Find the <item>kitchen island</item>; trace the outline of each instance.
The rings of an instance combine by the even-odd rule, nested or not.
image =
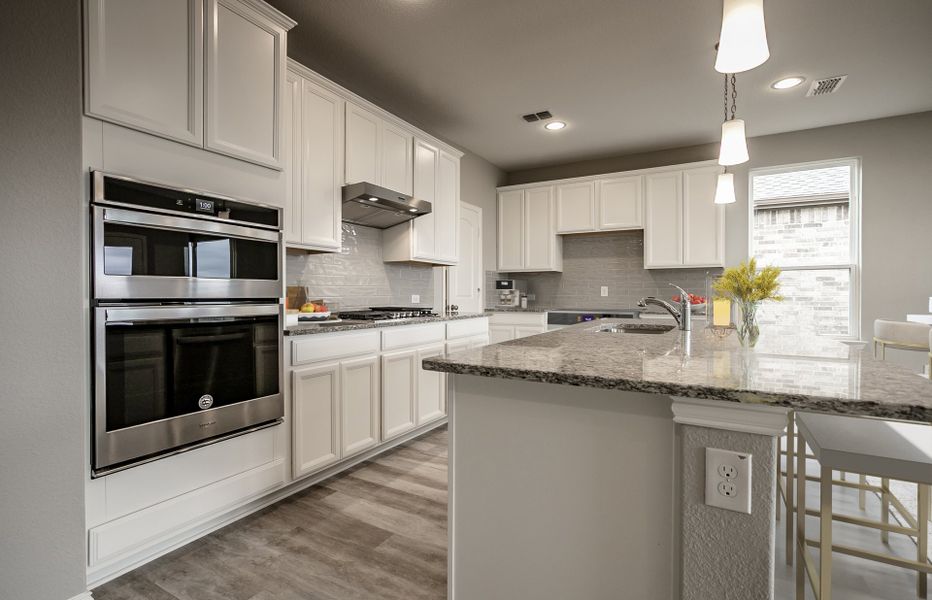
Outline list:
[[[450,418],[451,599],[644,599],[773,598],[776,443],[790,409],[932,422],[932,382],[905,369],[875,360],[858,346],[824,338],[762,339],[754,350],[743,350],[734,335],[718,338],[707,329],[658,333],[602,332],[613,321],[600,321],[425,361],[423,368],[451,373]],[[751,514],[705,506],[705,451],[708,446],[752,455]]]

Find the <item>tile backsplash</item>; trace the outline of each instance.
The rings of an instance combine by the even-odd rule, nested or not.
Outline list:
[[[433,307],[434,276],[432,267],[408,263],[384,263],[382,256],[382,230],[346,223],[342,223],[342,251],[338,253],[309,254],[302,251],[289,250],[286,257],[286,285],[300,285],[308,288],[308,297],[312,299],[322,299],[342,310],[381,305],[412,305],[411,296],[415,294],[420,296],[420,306]]]
[[[669,300],[677,291],[667,283],[674,283],[695,294],[705,295],[706,273],[716,276],[722,272],[721,268],[679,269],[643,269],[643,230],[563,236],[564,269],[562,273],[499,273],[490,271],[486,273],[487,307],[494,307],[497,302],[497,295],[494,289],[494,278],[509,278],[524,280],[528,283],[528,293],[536,296],[528,305],[535,308],[593,309],[634,308],[639,298],[653,296]],[[602,298],[600,291],[601,286],[607,286],[609,295]]]

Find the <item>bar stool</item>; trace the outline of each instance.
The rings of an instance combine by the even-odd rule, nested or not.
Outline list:
[[[799,450],[796,454],[796,539],[797,545],[796,600],[805,600],[805,581],[808,576],[817,600],[831,600],[832,552],[880,562],[917,571],[917,596],[926,599],[928,575],[932,570],[928,557],[928,545],[930,489],[932,482],[932,427],[926,424],[808,413],[796,413]],[[832,513],[833,469],[918,483],[918,513],[915,528]],[[916,561],[844,545],[834,544],[832,540],[832,519],[905,535],[916,538],[917,552]],[[806,510],[806,445],[810,448],[820,467],[820,506],[816,514],[820,517],[820,540],[806,539],[806,515],[813,512]],[[817,568],[807,553],[806,546],[819,547],[819,564]]]

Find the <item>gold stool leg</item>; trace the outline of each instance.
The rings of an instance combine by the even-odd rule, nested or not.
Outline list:
[[[805,600],[805,588],[807,575],[805,562],[807,550],[805,545],[806,533],[806,505],[805,492],[806,488],[805,469],[805,443],[802,435],[797,435],[795,442],[800,451],[796,455],[796,471],[797,475],[796,490],[796,506],[795,510],[796,520],[796,538],[799,545],[796,563],[796,600]],[[790,520],[788,517],[788,525]]]
[[[866,491],[863,487],[859,489],[858,496],[859,507],[862,511],[866,509]],[[862,474],[859,477],[859,482],[861,486],[867,485],[867,479],[866,475]]]
[[[833,474],[831,468],[821,467],[820,494],[820,541],[819,596],[819,600],[831,600],[832,543],[832,482]]]
[[[889,524],[890,503],[890,497],[889,478],[881,478],[881,500],[882,508],[881,521],[885,524]],[[889,542],[889,532],[886,530],[881,530],[881,541],[886,544]]]
[[[793,508],[794,504],[794,469],[795,447],[799,442],[798,442],[795,430],[795,412],[789,411],[787,418],[787,427],[786,446],[787,450],[786,463],[785,493],[787,506],[787,518],[785,534],[785,559],[787,565],[793,565],[794,555]]]
[[[928,545],[929,527],[930,511],[930,501],[932,498],[929,485],[918,484],[917,525],[918,530],[917,549],[917,561],[924,563],[928,560]],[[924,572],[919,572],[917,583],[917,595],[921,598],[926,598],[928,590],[928,574]]]

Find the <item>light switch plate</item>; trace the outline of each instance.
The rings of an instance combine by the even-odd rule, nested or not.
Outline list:
[[[705,501],[706,505],[748,514],[751,514],[752,454],[713,448],[706,448],[705,489]]]
[[[609,295],[608,286],[601,286],[601,291],[600,289],[601,297],[606,297]]]
[[[415,294],[411,296],[411,302],[414,304],[419,304],[420,302],[420,296],[416,294]]]
[[[929,312],[932,313],[932,297],[929,297]]]

